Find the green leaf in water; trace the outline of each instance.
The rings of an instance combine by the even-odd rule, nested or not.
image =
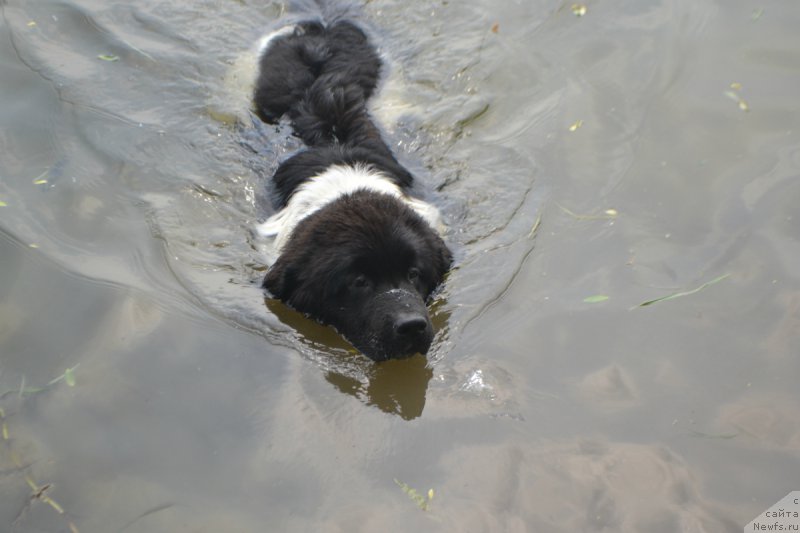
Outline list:
[[[539,213],[528,235],[528,238],[533,238],[541,224],[542,217],[541,213]]]
[[[571,9],[574,15],[578,17],[581,17],[587,14],[587,9],[586,5],[582,4],[572,4]]]
[[[96,57],[104,61],[113,62],[119,61],[119,57],[115,55],[105,54],[101,54]]]
[[[47,184],[48,182],[47,178],[49,174],[49,169],[48,169],[38,176],[33,180],[33,184],[38,185]]]
[[[66,370],[64,374],[64,379],[66,384],[70,387],[74,387],[76,384],[74,373],[74,367]]]
[[[582,301],[585,303],[599,303],[605,301],[609,299],[609,296],[605,295],[601,295],[597,295],[589,296]]]
[[[714,434],[693,430],[689,434],[693,437],[701,438],[714,439],[732,439],[738,436],[738,433],[720,434]]]
[[[616,218],[619,214],[617,210],[612,208],[606,209],[602,215],[594,215],[580,214],[576,213],[561,205],[556,202],[556,206],[560,208],[563,212],[577,220],[612,220]]]
[[[420,509],[427,512],[429,502],[431,501],[434,495],[433,489],[428,490],[427,498],[411,487],[395,478],[395,482],[411,500],[415,502]]]
[[[670,300],[677,298],[694,294],[729,277],[731,274],[725,274],[705,283],[698,287],[691,290],[678,292],[662,297],[646,301],[638,304],[638,307],[645,307],[657,303]]]
[[[55,378],[48,383],[45,388],[50,387],[54,385],[63,380],[67,385],[71,387],[75,385],[75,381],[74,372],[80,365],[79,363],[73,367],[69,368],[61,375]]]

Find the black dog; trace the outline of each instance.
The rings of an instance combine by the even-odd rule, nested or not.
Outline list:
[[[376,361],[428,352],[434,333],[425,303],[450,267],[452,256],[437,231],[441,225],[436,207],[407,195],[414,180],[408,170],[398,163],[367,111],[367,101],[377,86],[382,63],[363,31],[348,21],[339,21],[326,26],[318,22],[304,22],[278,30],[262,40],[254,99],[257,115],[266,122],[275,123],[285,115],[307,148],[282,163],[272,178],[278,212],[258,228],[261,234],[274,236],[279,255],[264,279],[263,286],[275,297],[316,320],[333,326],[357,348]]]

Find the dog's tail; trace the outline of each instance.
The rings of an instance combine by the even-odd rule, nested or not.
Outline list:
[[[380,75],[381,63],[379,56],[363,31],[348,21],[340,20],[327,27],[318,22],[303,22],[275,33],[262,47],[258,78],[254,98],[256,111],[260,118],[269,123],[275,123],[285,114],[291,119],[295,134],[310,146],[339,142],[345,144],[362,145],[381,140],[379,133],[369,116],[366,103],[375,90]]]

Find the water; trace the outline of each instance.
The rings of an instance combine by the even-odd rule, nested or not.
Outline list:
[[[271,212],[263,185],[279,158],[299,148],[286,129],[258,126],[248,115],[240,67],[249,47],[287,11],[281,3],[239,1],[143,2],[3,0],[0,27],[0,381],[3,435],[0,447],[0,530],[7,531],[554,531],[736,531],[796,486],[800,445],[800,300],[798,206],[800,199],[799,8],[794,1],[623,1],[588,4],[584,16],[574,14],[571,2],[366,2],[361,15],[392,67],[375,109],[401,159],[417,173],[444,215],[458,263],[434,305],[438,337],[430,356],[373,366],[330,331],[263,297],[257,286],[268,261],[251,228]],[[729,277],[690,295],[638,308],[640,302],[695,288],[726,273]],[[395,480],[433,498],[423,512]]]

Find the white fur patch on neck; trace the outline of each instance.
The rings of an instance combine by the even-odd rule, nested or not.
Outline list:
[[[266,237],[275,237],[274,245],[280,251],[287,242],[295,228],[301,220],[342,196],[362,190],[372,191],[392,196],[399,199],[419,215],[435,230],[442,234],[444,229],[438,209],[429,203],[407,196],[400,187],[383,174],[365,165],[348,166],[344,165],[334,165],[300,185],[295,191],[284,208],[256,228],[260,235]]]

